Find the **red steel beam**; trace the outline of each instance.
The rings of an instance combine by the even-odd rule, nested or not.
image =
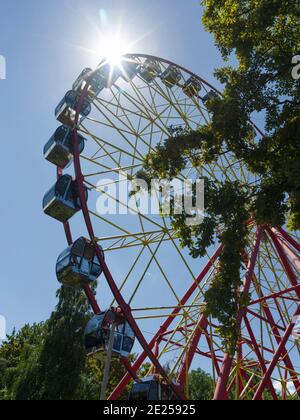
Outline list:
[[[298,285],[298,279],[293,269],[290,265],[289,259],[288,258],[283,247],[275,235],[270,228],[266,228],[266,229],[270,236],[274,244],[281,261],[284,268],[293,287],[299,286]],[[300,290],[296,289],[296,293],[299,300],[300,300]]]
[[[275,293],[264,297],[251,302],[250,303],[247,307],[252,306],[258,304],[259,304],[268,300],[275,299],[281,297],[283,298],[285,294],[290,293],[294,291],[299,290],[300,292],[300,284],[280,292]]]
[[[273,328],[275,325],[277,329],[282,331],[285,332],[285,329],[281,326],[280,326],[273,320],[275,322],[270,323],[270,320],[268,318],[264,317],[263,316],[252,311],[253,310],[246,309],[246,312],[255,317],[265,322],[270,324]]]
[[[249,321],[246,315],[244,315],[244,322],[248,331],[250,338],[252,344],[257,357],[260,364],[262,368],[263,373],[266,374],[267,370],[267,367],[264,359],[261,353],[254,334]],[[267,382],[267,386],[268,386],[274,400],[278,400],[277,395],[271,380],[269,379]]]
[[[274,231],[279,232],[283,237],[285,239],[299,252],[300,252],[300,244],[291,236],[282,228],[281,227],[277,227],[277,228],[272,231]]]
[[[206,352],[202,351],[198,348],[196,350],[196,354],[202,356],[203,356],[209,359],[212,359],[212,355],[211,355],[210,351]],[[167,342],[172,345],[179,348],[183,349],[184,347],[184,345],[179,343],[179,342],[170,341],[166,339],[162,339],[162,341]],[[220,357],[215,358],[220,362],[222,362],[222,358]]]
[[[220,368],[218,362],[222,362],[221,358],[218,358],[215,352],[213,345],[213,343],[210,336],[209,337],[207,333],[205,334],[207,343],[211,353],[211,357],[213,361],[216,372],[219,377],[220,374]]]
[[[286,254],[290,260],[294,265],[299,272],[300,272],[300,258],[298,254],[297,255],[296,250],[292,249],[292,245],[288,243],[288,241],[279,233],[274,229],[271,230],[272,233],[276,238],[278,240],[280,244],[283,248]]]
[[[198,324],[194,333],[194,336],[190,344],[187,352],[185,356],[183,355],[183,359],[180,366],[179,371],[177,378],[177,382],[178,382],[182,390],[184,386],[186,373],[187,369],[189,370],[191,365],[192,365],[199,342],[202,336],[208,325],[208,321],[206,317],[203,315],[201,315]]]
[[[232,364],[234,358],[229,354],[225,354],[224,360],[219,379],[215,391],[214,400],[225,400],[228,398],[227,391],[227,387]],[[249,260],[247,269],[243,291],[246,296],[249,292],[253,276],[256,263],[261,241],[262,233],[262,228],[258,227],[255,241],[250,260]],[[241,309],[237,315],[237,325],[239,329],[243,318],[244,310],[245,309]]]

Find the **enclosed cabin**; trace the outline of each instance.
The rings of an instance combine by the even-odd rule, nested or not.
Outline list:
[[[73,90],[82,93],[88,82],[87,93],[88,97],[92,100],[100,94],[103,89],[111,87],[117,81],[121,74],[119,69],[113,67],[108,63],[103,63],[98,69],[94,71],[89,68],[84,69],[77,79],[73,85]]]
[[[117,82],[121,75],[121,71],[118,66],[113,65],[107,61],[106,60],[96,71],[95,76],[97,79],[99,84],[101,83],[103,84],[105,88],[110,88]]]
[[[85,332],[85,346],[87,355],[90,356],[99,353],[108,351],[109,341],[113,323],[114,325],[114,337],[112,350],[113,354],[119,357],[128,357],[130,354],[133,348],[135,340],[135,336],[133,331],[123,315],[116,310],[111,309],[93,317],[87,325]]]
[[[56,119],[64,125],[73,128],[75,123],[76,112],[80,104],[81,98],[81,94],[73,90],[68,91],[62,100],[58,105],[55,112]],[[83,99],[78,121],[79,124],[90,114],[91,110],[91,105],[89,100],[87,97]]]
[[[90,68],[85,68],[80,74],[74,83],[71,89],[79,93],[82,93],[86,85],[87,81],[91,76],[93,70]]]
[[[46,144],[44,148],[44,156],[46,160],[53,164],[62,169],[66,168],[72,161],[74,157],[74,151],[72,139],[72,131],[69,127],[65,126],[60,126]],[[83,151],[85,146],[85,141],[84,137],[78,134],[78,151],[80,155]]]
[[[181,72],[178,68],[173,65],[171,65],[162,73],[161,78],[162,81],[167,87],[172,88],[177,85],[178,85],[182,78],[182,76]]]
[[[82,72],[77,79],[73,85],[72,89],[77,92],[81,94],[84,90],[88,82],[87,94],[88,98],[92,100],[93,99],[99,95],[100,93],[106,86],[102,78],[100,77],[98,72],[93,72],[93,70],[89,68],[85,68]]]
[[[169,384],[158,375],[153,375],[144,378],[139,381],[135,381],[131,389],[129,400],[134,401],[179,401],[177,396],[172,389]]]
[[[136,62],[132,60],[127,59],[123,59],[121,63],[121,76],[126,82],[130,82],[137,76],[139,69],[139,63]]]
[[[199,94],[200,91],[202,86],[201,82],[195,77],[193,76],[187,80],[184,84],[183,87],[183,91],[187,96],[191,98]]]
[[[65,223],[81,209],[81,204],[79,196],[77,184],[70,175],[64,175],[59,178],[55,184],[45,195],[43,201],[43,209],[45,214],[63,223]],[[85,199],[87,202],[88,198],[88,190],[84,187]]]
[[[103,270],[98,258],[95,247],[88,239],[81,237],[70,246],[66,250],[62,252],[57,261],[56,268],[56,273],[58,281],[63,284],[75,288],[82,288],[95,282],[102,273]],[[101,247],[99,245],[98,247],[104,260],[104,253]]]
[[[208,92],[202,99],[202,100],[205,105],[210,101],[219,97],[217,93],[214,91],[212,90]]]
[[[159,62],[155,60],[151,59],[147,59],[139,68],[139,73],[141,77],[145,82],[150,83],[154,81],[161,73],[161,68]]]

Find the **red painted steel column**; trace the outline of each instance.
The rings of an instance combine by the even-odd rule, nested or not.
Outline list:
[[[287,240],[279,233],[274,229],[271,230],[273,231],[271,231],[276,239],[277,239],[286,254],[290,260],[295,266],[300,273],[300,259],[299,255],[296,254],[296,250],[291,249],[291,244],[289,244]]]
[[[128,359],[124,357],[122,357],[121,360],[122,363],[125,367],[132,377],[132,379],[136,380],[137,378],[136,372],[133,370],[131,365]]]
[[[271,230],[271,229],[267,228],[267,232],[268,232],[273,242],[278,253],[283,266],[288,276],[291,283],[294,287],[298,285],[298,279],[293,269],[290,265],[290,263],[286,254],[281,244],[275,235]],[[300,291],[296,289],[295,291],[299,300],[300,300]]]
[[[229,379],[230,372],[233,360],[233,356],[226,354],[224,358],[223,364],[218,382],[215,391],[214,400],[224,400],[228,399],[227,391],[226,391]],[[262,235],[262,231],[260,227],[257,228],[256,238],[254,246],[251,257],[249,261],[246,275],[243,293],[248,295],[256,263],[260,245]],[[237,318],[237,325],[239,329],[240,327],[244,313],[244,309],[239,311]]]
[[[281,232],[280,233],[284,238],[285,239],[299,252],[300,252],[300,244],[291,236],[280,227],[279,227],[275,229],[277,232]]]
[[[218,381],[216,387],[214,398],[214,400],[227,400],[228,398],[227,391],[227,387],[231,368],[232,364],[233,358],[227,353],[224,358],[221,370]]]
[[[193,362],[194,357],[200,340],[203,333],[206,329],[208,325],[208,321],[206,317],[202,314],[199,321],[195,332],[194,337],[191,342],[187,353],[183,358],[177,379],[177,381],[182,390],[184,385],[187,367],[187,365],[189,369],[190,367]]]

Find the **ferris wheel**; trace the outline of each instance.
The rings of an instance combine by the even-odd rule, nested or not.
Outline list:
[[[160,214],[146,214],[133,199],[127,201],[128,193],[115,194],[142,169],[145,156],[171,135],[174,129],[194,130],[209,122],[211,117],[206,105],[209,99],[221,93],[199,76],[176,64],[161,58],[138,54],[123,56],[121,67],[112,67],[108,61],[103,61],[96,70],[85,69],[56,108],[56,118],[61,124],[46,145],[44,151],[45,158],[57,168],[57,181],[45,196],[43,205],[45,213],[64,224],[68,248],[59,255],[56,268],[58,280],[63,284],[84,290],[95,313],[86,330],[86,346],[88,355],[104,352],[118,356],[128,372],[109,398],[113,400],[119,398],[129,382],[134,380],[130,399],[189,399],[189,371],[195,367],[201,367],[211,373],[215,386],[215,399],[225,399],[233,396],[239,399],[262,399],[266,392],[272,399],[278,399],[278,389],[282,398],[300,396],[300,376],[299,342],[293,333],[300,311],[300,286],[298,282],[300,267],[300,247],[297,233],[289,234],[280,227],[259,226],[253,221],[248,224],[248,245],[244,253],[244,266],[241,270],[241,276],[244,280],[241,292],[251,293],[251,302],[236,315],[241,331],[237,354],[234,359],[224,351],[218,332],[218,321],[206,317],[204,296],[217,272],[223,247],[221,243],[209,249],[205,258],[193,260],[180,244],[167,216]],[[188,164],[179,179],[208,177],[216,182],[239,180],[256,183],[255,177],[229,152],[225,150],[214,163],[199,168]],[[115,209],[115,215],[99,211],[99,200]],[[151,365],[146,379],[139,376],[139,370],[146,361]],[[91,287],[98,279],[98,304]],[[128,357],[133,350],[139,355],[134,363],[130,363]]]

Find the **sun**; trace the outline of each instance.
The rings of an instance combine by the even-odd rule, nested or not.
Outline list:
[[[128,54],[128,49],[129,43],[118,33],[114,33],[116,34],[111,34],[101,35],[98,49],[101,56],[110,63],[112,67],[121,67],[122,59],[127,52]]]

